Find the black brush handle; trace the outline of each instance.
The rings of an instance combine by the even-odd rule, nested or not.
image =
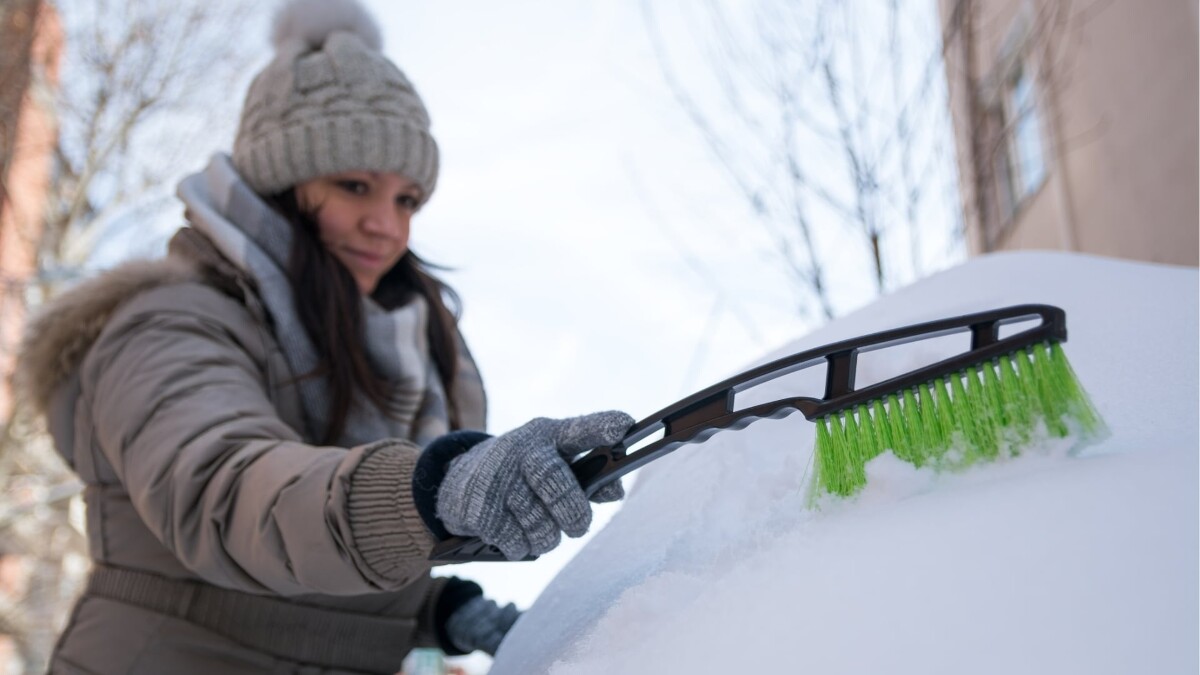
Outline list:
[[[1031,304],[1009,307],[888,330],[796,353],[747,371],[702,390],[636,423],[618,445],[593,449],[575,458],[570,466],[588,496],[626,474],[687,444],[701,442],[724,429],[739,430],[760,419],[779,419],[799,410],[809,421],[964,370],[1039,343],[1067,341],[1065,312],[1056,306]],[[859,353],[967,331],[972,332],[969,351],[858,390],[854,387],[857,359]],[[735,394],[799,370],[824,363],[828,365],[824,396],[785,398],[739,410],[733,410]],[[507,561],[500,551],[474,537],[453,537],[436,545],[429,559],[440,562]],[[1004,338],[999,337],[1000,325],[1038,318],[1041,323]],[[661,431],[662,438],[643,445],[646,440]]]
[[[847,409],[894,392],[899,392],[998,358],[1040,343],[1067,341],[1066,313],[1059,307],[1031,304],[1014,306],[886,331],[833,344],[767,364],[766,368],[814,353],[829,361],[825,396],[801,407],[807,419],[812,420]],[[971,331],[971,345],[968,351],[858,390],[853,386],[857,354],[966,331]],[[1004,338],[998,337],[1001,325],[1033,319],[1040,318],[1041,323]]]

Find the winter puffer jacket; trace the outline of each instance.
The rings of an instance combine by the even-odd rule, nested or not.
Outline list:
[[[319,447],[302,438],[302,405],[289,367],[251,284],[199,234],[186,229],[165,260],[124,265],[63,295],[31,324],[23,351],[21,380],[44,411],[58,450],[86,484],[87,526],[95,572],[52,656],[51,673],[240,673],[395,672],[412,646],[447,646],[438,637],[439,612],[445,615],[445,579],[432,579],[426,558],[434,542],[412,504],[411,479],[419,449],[406,440],[390,439],[355,448]],[[482,418],[465,422],[481,429]]]

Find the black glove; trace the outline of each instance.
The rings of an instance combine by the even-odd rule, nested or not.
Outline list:
[[[484,598],[480,595],[470,599],[451,614],[445,625],[445,634],[453,646],[466,654],[479,649],[490,655],[494,655],[503,639],[522,613],[511,603],[501,607],[495,601]]]

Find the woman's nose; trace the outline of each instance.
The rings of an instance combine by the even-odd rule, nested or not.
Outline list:
[[[399,213],[396,208],[375,209],[366,215],[363,221],[364,230],[370,234],[378,236],[384,236],[394,238],[402,238],[408,230],[408,218],[405,214]]]

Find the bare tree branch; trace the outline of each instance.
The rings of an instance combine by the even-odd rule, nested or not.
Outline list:
[[[227,97],[229,83],[244,73],[257,52],[254,47],[230,40],[223,26],[238,25],[254,16],[255,6],[246,0],[191,0],[170,4],[146,0],[66,0],[63,7],[69,42],[80,56],[69,63],[59,106],[61,139],[58,155],[60,175],[42,251],[48,266],[81,261],[59,261],[66,251],[68,238],[87,233],[87,224],[106,224],[119,217],[120,212],[152,191],[165,189],[178,175],[180,164],[168,160],[157,148],[196,146],[200,131],[174,127],[164,121],[192,115],[204,117],[224,103],[226,123],[236,118],[235,102]]]
[[[918,5],[904,0],[890,0],[889,4],[835,0],[807,3],[761,0],[736,6],[709,1],[702,6],[709,19],[706,32],[689,36],[707,52],[707,84],[695,73],[682,74],[648,1],[643,0],[642,11],[648,35],[668,88],[725,174],[775,242],[780,268],[823,317],[833,317],[842,289],[869,274],[875,294],[925,270],[922,241],[931,228],[924,220],[932,211],[941,228],[953,228],[957,206],[940,188],[955,167],[938,139],[950,134],[943,89],[936,87],[943,69],[942,26],[930,19],[903,21]]]

